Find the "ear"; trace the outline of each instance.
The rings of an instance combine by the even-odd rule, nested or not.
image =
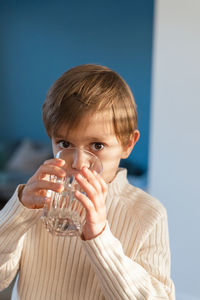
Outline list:
[[[124,159],[128,158],[128,157],[133,149],[138,140],[139,140],[140,134],[139,130],[135,130],[133,134],[131,135],[128,145],[123,148],[122,154],[121,158]]]

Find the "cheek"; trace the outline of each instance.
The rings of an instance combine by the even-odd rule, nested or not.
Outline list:
[[[107,183],[111,182],[114,178],[118,169],[119,164],[120,160],[121,159],[115,160],[110,159],[110,160],[103,164],[103,171],[102,175],[104,179],[106,182]]]
[[[56,144],[53,142],[52,143],[52,149],[54,157],[55,157],[58,151],[58,149],[56,148],[58,148]]]

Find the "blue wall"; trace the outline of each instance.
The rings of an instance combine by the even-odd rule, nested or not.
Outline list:
[[[0,5],[0,36],[1,40],[0,57],[0,140],[4,141],[27,137],[37,140],[48,140],[41,119],[41,107],[48,89],[55,79],[72,66],[85,63],[99,63],[114,69],[127,81],[133,92],[138,106],[139,122],[139,128],[141,132],[141,138],[132,155],[130,160],[146,169],[148,164],[149,122],[151,73],[152,33],[153,17],[153,0],[140,0],[116,1],[112,0],[100,1],[89,0],[81,1],[35,1],[21,0],[17,1],[1,0]]]

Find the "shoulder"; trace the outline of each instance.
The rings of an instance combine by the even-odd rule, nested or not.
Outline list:
[[[127,183],[122,194],[121,193],[120,201],[124,208],[127,212],[127,215],[131,218],[137,218],[137,219],[140,223],[148,225],[157,223],[160,219],[165,218],[166,218],[166,210],[162,203],[160,201],[143,190],[132,185],[128,183]]]
[[[160,201],[143,190],[129,183],[127,179],[127,174],[126,169],[120,169],[117,174],[116,178],[109,186],[109,193],[107,203],[108,208],[110,207],[112,211],[117,210],[120,217],[129,221],[129,224],[135,224],[132,226],[138,226],[142,229],[146,231],[148,226],[149,229],[164,218],[166,219],[166,210]]]
[[[159,232],[167,232],[167,216],[165,208],[160,201],[143,190],[130,184],[126,181],[123,185],[121,189],[115,189],[115,193],[111,195],[110,206],[108,206],[108,220],[110,227],[111,231],[115,237],[120,240],[124,248],[125,252],[131,255],[135,255],[139,250],[150,235],[155,232],[156,236]]]

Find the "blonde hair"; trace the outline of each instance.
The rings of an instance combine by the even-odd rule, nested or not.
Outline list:
[[[93,64],[88,64],[75,67],[66,72],[57,80],[55,82],[50,89],[43,105],[43,120],[47,133],[51,138],[63,124],[73,128],[77,127],[80,121],[86,113],[93,113],[100,112],[110,114],[112,119],[114,129],[116,136],[121,142],[125,146],[128,142],[135,129],[137,129],[137,114],[135,101],[128,85],[118,74],[107,67]]]

